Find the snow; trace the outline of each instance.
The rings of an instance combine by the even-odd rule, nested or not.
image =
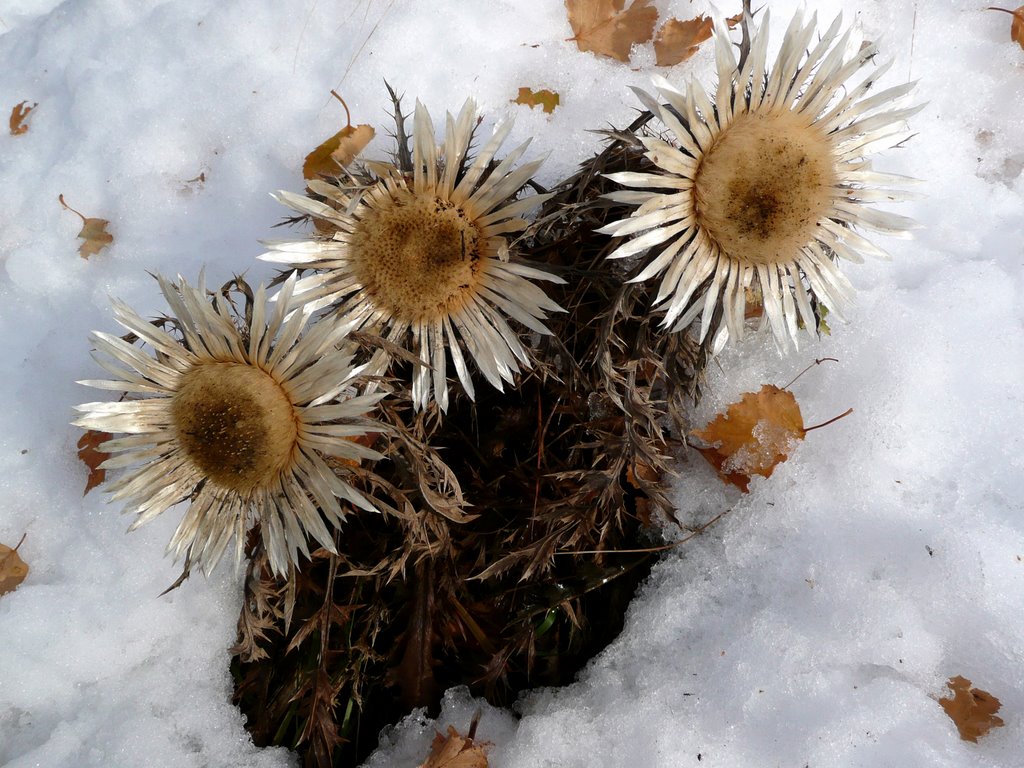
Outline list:
[[[930,104],[911,124],[920,135],[875,163],[882,169],[922,177],[922,199],[899,207],[923,225],[913,241],[879,241],[895,260],[846,266],[860,296],[848,325],[782,359],[765,337],[751,338],[713,364],[698,424],[764,383],[784,384],[816,357],[838,358],[809,371],[793,387],[809,424],[854,408],[852,416],[808,435],[790,460],[744,495],[723,486],[698,456],[683,464],[674,490],[681,516],[696,523],[730,510],[710,531],[664,556],[631,608],[624,633],[567,688],[525,693],[514,715],[451,690],[436,722],[416,713],[385,735],[369,766],[414,767],[422,760],[435,728],[466,727],[478,706],[493,768],[552,766],[1019,766],[1024,727],[1023,332],[1024,52],[1008,39],[1009,17],[961,0],[934,3],[825,0],[808,5],[827,21],[841,8],[896,62],[885,83],[920,77],[917,98]],[[629,66],[576,51],[561,2],[352,0],[346,2],[5,0],[0,5],[0,109],[38,101],[24,136],[0,135],[0,394],[0,542],[16,544],[33,570],[20,589],[0,598],[0,763],[11,768],[111,766],[291,766],[296,758],[283,749],[255,749],[230,701],[228,656],[241,596],[240,579],[228,564],[159,598],[180,570],[162,554],[176,522],[172,513],[126,537],[126,522],[98,491],[82,497],[86,470],[76,456],[70,406],[93,397],[73,381],[96,376],[86,335],[90,329],[114,330],[107,296],[121,297],[146,316],[164,309],[149,270],[194,276],[205,263],[212,284],[243,271],[255,282],[272,273],[254,258],[284,212],[267,194],[276,188],[299,190],[303,155],[342,125],[343,114],[328,92],[339,89],[359,121],[379,126],[370,152],[387,150],[384,78],[439,116],[472,95],[493,115],[517,114],[513,139],[535,138],[531,153],[551,153],[540,181],[560,179],[598,146],[588,129],[628,123],[637,105],[627,86],[649,87],[654,55],[645,47]],[[955,674],[1001,698],[1005,723],[976,744],[962,742],[936,700]],[[86,215],[109,218],[115,245],[87,262],[77,256],[79,219],[58,205],[59,194]],[[520,86],[557,90],[563,102],[551,116],[509,104]],[[665,73],[673,81],[710,72],[709,50]],[[770,0],[776,41],[798,5]],[[708,4],[658,0],[663,17],[701,12]]]

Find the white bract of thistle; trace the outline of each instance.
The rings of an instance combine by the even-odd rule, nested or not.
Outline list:
[[[459,379],[471,400],[476,394],[460,341],[485,379],[501,391],[504,382],[513,383],[515,373],[532,365],[529,352],[509,322],[510,318],[533,332],[547,335],[546,313],[562,310],[533,281],[563,282],[559,277],[511,257],[506,235],[524,230],[528,222],[522,216],[549,198],[549,194],[512,198],[530,180],[543,161],[538,159],[515,167],[530,141],[521,144],[493,166],[492,161],[512,128],[511,120],[500,124],[475,158],[468,153],[478,119],[474,100],[467,100],[456,119],[448,113],[443,147],[436,146],[433,124],[426,108],[417,101],[413,130],[413,173],[411,179],[390,163],[369,164],[378,180],[367,188],[346,188],[322,181],[311,181],[308,186],[332,205],[283,191],[274,196],[288,207],[329,223],[336,231],[331,238],[266,242],[270,250],[260,258],[315,272],[297,282],[294,300],[313,310],[331,306],[331,315],[347,330],[375,330],[392,342],[412,350],[423,363],[414,367],[411,392],[415,409],[423,410],[433,397],[443,411],[448,407],[447,358],[449,352]],[[381,351],[373,368],[380,373],[387,357]]]
[[[286,280],[278,304],[269,304],[264,286],[256,290],[249,327],[240,330],[223,294],[209,301],[202,276],[197,287],[158,276],[160,287],[172,311],[180,341],[121,302],[113,301],[115,321],[155,350],[155,357],[118,336],[101,332],[92,333],[96,361],[115,378],[79,382],[89,386],[130,394],[119,402],[91,402],[75,407],[82,415],[73,423],[87,429],[128,434],[102,443],[99,450],[116,455],[100,465],[107,469],[131,467],[122,477],[107,486],[113,500],[125,501],[126,511],[137,515],[131,530],[147,522],[183,500],[191,501],[167,549],[210,573],[234,537],[237,568],[242,559],[247,529],[257,521],[273,572],[283,577],[302,555],[309,556],[307,536],[334,553],[333,530],[346,515],[340,500],[368,511],[374,505],[330,467],[324,456],[355,462],[382,458],[380,454],[350,439],[386,429],[368,416],[383,393],[347,398],[342,393],[357,374],[350,356],[334,349],[344,335],[326,323],[303,333],[309,316],[301,312],[286,313],[296,277]]]
[[[684,93],[660,77],[654,82],[664,103],[637,89],[645,106],[665,125],[675,144],[652,136],[640,137],[655,171],[611,173],[608,178],[636,190],[609,193],[611,200],[639,206],[630,216],[598,231],[627,238],[608,258],[625,258],[650,252],[633,282],[662,277],[653,305],[665,314],[661,325],[678,332],[700,317],[700,340],[712,332],[715,351],[743,336],[747,290],[764,303],[764,318],[781,350],[797,344],[799,322],[812,334],[818,329],[812,302],[819,302],[839,318],[853,296],[853,288],[837,266],[836,257],[860,263],[863,254],[889,258],[853,227],[900,237],[915,225],[910,219],[870,207],[871,203],[907,200],[910,196],[898,187],[914,180],[872,170],[868,156],[909,139],[904,121],[923,106],[898,107],[915,83],[900,84],[865,98],[865,94],[892,62],[873,67],[861,82],[849,88],[846,82],[871,63],[877,49],[851,28],[840,36],[841,15],[816,42],[816,17],[804,24],[802,14],[793,17],[773,66],[766,67],[769,17],[767,9],[760,27],[752,31],[749,53],[740,69],[724,22],[716,20],[715,38],[718,85],[712,95],[691,81]]]

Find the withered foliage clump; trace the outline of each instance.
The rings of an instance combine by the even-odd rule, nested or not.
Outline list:
[[[673,520],[664,489],[670,461],[683,443],[685,405],[698,396],[698,382],[709,352],[684,334],[664,334],[650,312],[652,286],[625,282],[637,271],[634,264],[606,261],[617,241],[594,230],[633,211],[601,196],[614,188],[602,173],[650,170],[636,137],[651,116],[646,112],[625,130],[606,132],[606,147],[558,187],[516,245],[519,253],[567,280],[548,292],[567,311],[550,319],[551,336],[533,337],[534,368],[506,393],[480,386],[475,404],[459,393],[443,415],[434,409],[415,415],[401,383],[410,380],[408,355],[395,358],[393,377],[376,383],[394,392],[381,403],[379,416],[392,429],[373,446],[389,458],[374,467],[381,514],[352,514],[335,537],[339,556],[321,550],[285,584],[272,579],[254,535],[235,660],[236,696],[256,744],[297,748],[307,766],[353,765],[376,746],[378,731],[419,706],[435,707],[443,690],[461,683],[496,704],[508,705],[526,687],[564,684],[620,631],[626,606],[653,563],[650,548],[661,540],[651,524]],[[397,166],[411,174],[411,159],[400,103],[395,98]],[[368,355],[381,340],[359,336]]]

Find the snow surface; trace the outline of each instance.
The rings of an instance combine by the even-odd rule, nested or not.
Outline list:
[[[696,522],[730,510],[707,534],[666,555],[634,603],[624,633],[567,688],[525,694],[514,716],[451,690],[437,722],[415,715],[385,735],[369,766],[417,766],[436,728],[466,727],[476,706],[485,709],[478,736],[492,742],[492,768],[660,766],[1024,766],[1024,450],[1022,301],[1024,270],[1024,51],[1008,40],[1009,17],[965,1],[825,0],[809,5],[826,22],[842,7],[897,62],[884,83],[920,77],[916,139],[877,161],[878,168],[923,177],[922,200],[899,207],[924,225],[914,241],[884,241],[895,261],[846,267],[861,293],[850,324],[782,359],[765,338],[750,339],[713,365],[698,423],[764,382],[783,384],[817,356],[841,360],[810,371],[793,387],[810,424],[855,407],[854,415],[810,435],[789,461],[743,496],[722,486],[699,457],[686,466],[675,490],[681,515]],[[650,47],[637,51],[632,67],[578,52],[558,1],[270,0],[0,0],[0,110],[26,99],[39,104],[23,136],[0,135],[0,425],[0,541],[11,545],[27,532],[21,552],[33,570],[19,590],[0,598],[0,763],[11,768],[291,766],[294,755],[253,747],[231,702],[228,660],[240,599],[240,579],[228,565],[157,598],[180,570],[163,556],[175,513],[126,537],[126,522],[98,491],[82,497],[86,469],[77,459],[70,406],[94,397],[73,381],[96,376],[86,335],[90,329],[114,330],[107,296],[119,296],[147,315],[164,310],[150,270],[194,276],[205,263],[212,284],[243,270],[256,282],[272,272],[254,258],[284,212],[266,193],[279,188],[300,190],[303,155],[342,125],[343,114],[328,92],[338,88],[358,121],[387,127],[385,79],[441,116],[472,95],[494,114],[518,113],[514,138],[535,137],[532,152],[551,152],[540,181],[552,183],[597,148],[589,129],[628,122],[636,105],[627,85],[647,87],[654,68]],[[1005,724],[975,744],[963,742],[935,700],[955,674],[1000,697]],[[86,263],[77,255],[79,220],[56,202],[60,193],[81,212],[110,220],[115,244]],[[563,102],[552,116],[509,104],[520,86],[556,89]],[[710,73],[709,50],[665,73],[671,80]],[[703,12],[707,3],[655,0],[663,16]],[[797,4],[770,0],[776,41]],[[388,148],[381,129],[370,151]]]

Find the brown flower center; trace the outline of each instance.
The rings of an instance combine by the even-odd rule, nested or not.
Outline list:
[[[293,405],[281,387],[269,374],[254,366],[238,363],[209,362],[196,365],[184,375],[181,386],[173,398],[172,415],[179,442],[189,458],[210,480],[223,487],[240,492],[267,485],[291,462],[297,438],[297,425]]]
[[[397,195],[378,198],[360,219],[350,240],[354,274],[379,308],[388,312],[393,318],[411,323],[446,316],[460,308],[469,296],[474,294],[482,274],[481,235],[477,226],[459,206],[430,194],[418,194],[406,191]]]
[[[817,225],[830,208],[836,176],[831,144],[818,128],[793,111],[767,114],[742,113],[728,126],[704,157],[695,179],[695,193],[698,222],[718,244],[726,256],[755,264],[765,264],[792,260],[800,248],[813,240]]]

